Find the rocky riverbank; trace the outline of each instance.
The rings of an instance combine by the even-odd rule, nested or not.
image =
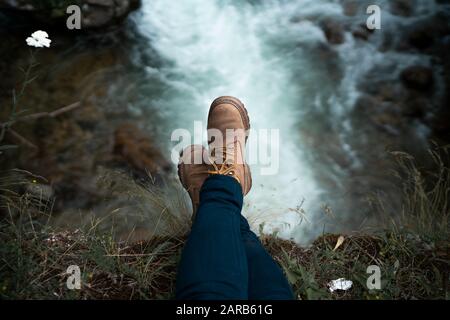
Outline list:
[[[126,19],[130,12],[138,8],[140,4],[140,0],[73,0],[43,1],[21,0],[0,0],[0,9],[5,10],[9,10],[11,14],[21,15],[35,20],[39,23],[45,24],[54,27],[64,28],[68,16],[66,12],[67,7],[71,5],[78,5],[81,10],[81,25],[82,29],[99,29],[114,26]]]
[[[158,179],[158,173],[165,173],[171,168],[169,162],[160,150],[159,144],[152,139],[151,128],[147,127],[144,119],[127,108],[127,96],[118,101],[108,95],[111,77],[120,78],[126,69],[128,78],[139,72],[131,67],[126,46],[131,41],[126,33],[132,26],[124,20],[135,1],[80,1],[95,4],[102,10],[111,5],[127,8],[117,20],[113,19],[100,23],[85,25],[89,32],[70,31],[57,27],[61,22],[59,15],[42,22],[40,16],[47,8],[29,6],[26,1],[6,1],[1,4],[9,9],[0,11],[1,33],[5,46],[0,47],[0,73],[4,76],[0,86],[1,122],[8,126],[0,144],[12,147],[1,152],[0,161],[1,170],[18,168],[32,172],[43,178],[33,188],[44,197],[55,198],[54,209],[55,214],[72,209],[86,211],[100,204],[107,194],[98,187],[98,182],[105,169],[124,171],[140,180]],[[51,49],[41,50],[26,48],[25,37],[36,29],[36,25],[43,30],[49,30],[52,41]],[[34,19],[32,23],[24,22],[31,13]],[[20,21],[16,26],[11,21]],[[16,98],[12,104],[12,95]],[[90,10],[98,10],[90,6]]]
[[[373,42],[378,52],[409,53],[419,56],[430,56],[430,63],[424,64],[415,64],[407,67],[400,71],[397,78],[387,81],[382,77],[389,71],[376,69],[370,71],[366,76],[366,80],[360,82],[358,88],[361,94],[354,111],[362,117],[364,126],[368,124],[367,120],[380,131],[393,137],[406,130],[413,124],[419,122],[431,130],[430,138],[446,145],[450,138],[450,124],[448,110],[450,103],[450,68],[448,56],[450,49],[450,32],[449,13],[444,11],[438,11],[426,18],[416,19],[413,24],[402,27],[395,34],[383,32],[383,36]],[[369,41],[384,30],[368,30],[364,22],[356,23],[351,20],[342,21],[335,19],[317,19],[329,43],[331,52],[335,47],[344,44],[345,33],[350,33],[354,41]],[[395,0],[390,2],[389,12],[382,8],[382,20],[388,14],[394,18],[399,17],[413,18],[418,12],[417,3],[410,1]],[[364,14],[366,6],[361,1],[347,0],[341,0],[344,13],[346,17],[356,17],[360,14]],[[391,70],[396,70],[394,65]]]
[[[296,79],[303,79],[302,94],[312,96],[298,107],[304,112],[298,126],[303,145],[314,166],[321,168],[315,172],[317,180],[328,189],[323,199],[341,217],[348,215],[345,224],[350,228],[379,219],[373,215],[367,200],[374,192],[386,198],[394,215],[401,210],[401,200],[398,195],[397,181],[391,173],[393,165],[385,150],[401,150],[413,155],[420,164],[431,169],[434,164],[427,159],[426,149],[435,142],[439,145],[447,145],[450,140],[450,120],[448,112],[450,87],[448,58],[450,30],[450,15],[448,9],[432,10],[421,1],[390,1],[381,7],[381,29],[371,31],[366,28],[366,9],[369,1],[340,1],[341,7],[331,4],[323,10],[300,11],[291,21],[300,31],[315,33],[318,26],[322,32],[309,37],[299,32],[297,48],[308,62],[298,70]],[[301,73],[312,65],[315,72]],[[329,229],[337,225],[332,221],[328,221]],[[438,1],[435,8],[443,3]]]

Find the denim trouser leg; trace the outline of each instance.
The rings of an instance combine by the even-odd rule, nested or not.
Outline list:
[[[212,175],[204,182],[200,195],[200,203],[192,229],[182,254],[177,277],[176,299],[209,299],[213,300],[224,299],[248,299],[248,272],[246,255],[240,232],[240,216],[243,200],[241,187],[234,178],[218,175]]]
[[[249,276],[249,290],[248,294],[250,300],[290,300],[294,297],[291,287],[281,269],[265,249],[256,235],[251,231],[248,223],[245,217],[241,216],[241,234],[245,248],[247,257]]]
[[[204,299],[292,299],[293,295],[289,285],[281,270],[263,247],[255,234],[251,232],[247,221],[241,214],[243,199],[241,186],[231,177],[216,175],[210,177],[205,181],[200,194],[200,204],[192,230],[182,254],[177,276],[176,299]]]

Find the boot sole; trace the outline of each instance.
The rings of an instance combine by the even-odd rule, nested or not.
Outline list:
[[[185,178],[185,166],[180,162],[177,166],[177,171],[179,179],[184,188],[188,191],[188,186],[186,185]],[[186,149],[182,149],[184,150],[181,150],[179,155],[180,159],[183,157],[184,151]]]
[[[189,188],[186,183],[185,178],[185,166],[184,164],[180,162],[177,166],[177,171],[179,179],[184,189],[189,193]],[[194,220],[196,215],[195,208],[194,204],[191,199],[192,206],[193,210],[191,218],[192,223]],[[180,151],[180,156],[179,154],[180,159],[182,158],[184,153],[184,149]]]

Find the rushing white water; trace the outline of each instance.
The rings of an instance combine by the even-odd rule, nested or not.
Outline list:
[[[136,20],[140,33],[148,39],[148,44],[161,60],[158,66],[147,66],[148,81],[158,83],[157,92],[147,96],[146,103],[154,106],[166,121],[163,131],[169,145],[171,131],[177,128],[193,129],[195,119],[205,122],[210,102],[219,95],[231,95],[241,98],[248,110],[254,135],[260,129],[280,129],[279,173],[275,175],[262,176],[259,165],[252,166],[253,178],[253,189],[246,199],[245,212],[256,229],[259,223],[265,222],[266,231],[279,230],[283,237],[292,237],[301,243],[323,231],[320,222],[321,203],[329,201],[326,195],[334,192],[337,198],[347,191],[341,180],[351,168],[360,168],[363,151],[356,148],[352,138],[352,127],[347,117],[359,94],[356,86],[363,76],[375,67],[385,65],[396,66],[386,77],[397,77],[402,67],[417,61],[427,62],[426,57],[403,53],[380,52],[376,49],[383,37],[375,33],[371,40],[363,43],[354,39],[349,32],[344,32],[345,42],[331,49],[322,30],[314,20],[318,17],[329,17],[351,24],[365,23],[366,16],[360,14],[353,17],[345,17],[340,3],[336,1],[310,0],[286,1],[245,1],[189,0],[177,1],[153,0],[143,2],[143,7]],[[383,17],[383,28],[391,30],[410,21],[386,13]],[[433,2],[421,1],[416,10],[422,15],[434,11]],[[305,222],[298,226],[302,218],[300,206],[305,210],[307,219],[316,224],[313,232]],[[321,113],[320,121],[310,121],[310,115]],[[341,166],[335,157],[340,157],[351,164]],[[333,183],[325,183],[317,177],[324,175]],[[388,1],[377,1],[382,8],[388,6]]]

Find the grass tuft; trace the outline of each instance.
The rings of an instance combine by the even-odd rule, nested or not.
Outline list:
[[[137,183],[123,174],[106,171],[98,186],[108,191],[104,200],[108,205],[89,215],[79,228],[71,231],[59,222],[73,223],[66,215],[51,217],[53,200],[41,186],[46,181],[42,178],[17,169],[3,174],[0,180],[0,242],[0,299],[173,299],[176,269],[189,227],[189,212],[185,198],[173,184],[166,184],[150,179],[153,183]],[[307,247],[301,247],[293,242],[280,239],[274,234],[261,236],[261,241],[286,273],[298,299],[449,299],[449,230],[448,225],[449,203],[449,173],[447,148],[429,152],[434,164],[433,170],[418,168],[413,158],[406,154],[397,152],[392,154],[399,165],[396,175],[400,179],[403,197],[403,208],[397,215],[387,210],[388,206],[380,200],[372,199],[373,209],[386,220],[385,227],[370,234],[356,233],[344,236],[335,234],[324,234]],[[72,265],[80,266],[81,273],[81,290],[69,290],[66,285],[68,277],[67,268]],[[368,267],[374,265],[380,268],[381,290],[367,289]],[[330,293],[328,286],[330,280],[345,278],[353,281],[352,289]],[[135,227],[143,225],[147,232],[139,238]],[[124,225],[131,226],[131,230],[122,230]]]

